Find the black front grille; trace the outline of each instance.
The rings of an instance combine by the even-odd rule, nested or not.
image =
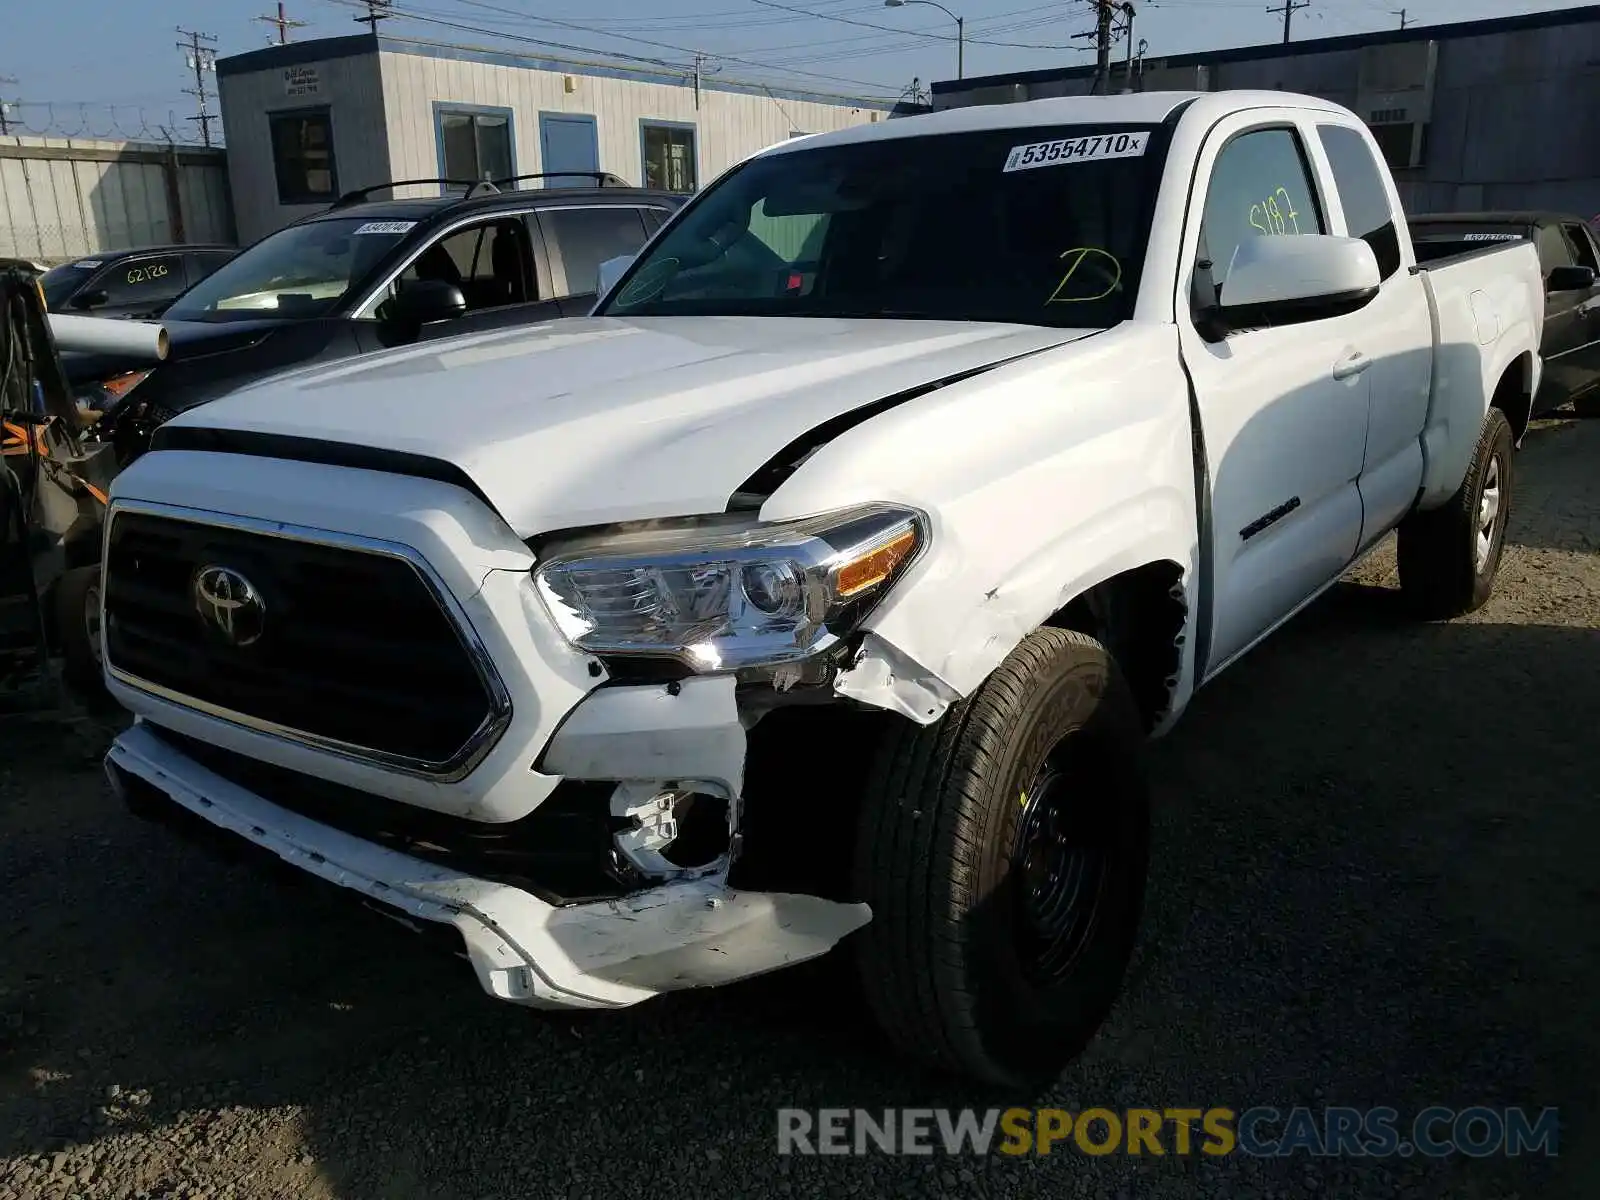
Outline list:
[[[393,555],[123,510],[113,516],[105,572],[106,639],[109,665],[122,673],[194,700],[297,732],[421,764],[453,764],[496,711],[493,699],[455,625],[416,566]],[[211,566],[248,581],[263,607],[256,624],[239,623],[233,640],[203,612],[195,580]]]

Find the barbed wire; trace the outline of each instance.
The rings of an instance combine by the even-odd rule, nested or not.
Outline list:
[[[202,139],[196,123],[170,109],[163,114],[138,105],[67,102],[5,101],[3,122],[6,134],[71,139],[159,142],[191,146],[201,146]],[[212,135],[212,146],[221,147],[223,143],[219,130]]]

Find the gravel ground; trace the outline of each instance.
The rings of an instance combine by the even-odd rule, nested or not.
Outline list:
[[[1543,422],[1520,457],[1516,517],[1495,600],[1468,621],[1419,627],[1396,618],[1388,549],[1207,691],[1153,757],[1162,803],[1147,933],[1122,1003],[1104,1032],[1043,1102],[1067,1107],[1389,1105],[1409,1115],[1429,1104],[1559,1106],[1564,1120],[1559,1159],[1089,1158],[1072,1151],[1040,1159],[780,1158],[775,1152],[776,1108],[991,1105],[997,1098],[917,1075],[881,1053],[844,983],[839,956],[761,981],[596,1017],[533,1014],[483,998],[463,965],[373,914],[218,863],[120,812],[98,774],[106,727],[56,718],[0,722],[0,891],[9,913],[0,937],[0,1197],[593,1198],[699,1193],[718,1196],[1465,1197],[1470,1200],[1600,1196],[1600,1035],[1591,1019],[1600,985],[1600,902],[1591,849],[1600,838],[1595,745],[1577,731],[1600,691],[1600,423]]]

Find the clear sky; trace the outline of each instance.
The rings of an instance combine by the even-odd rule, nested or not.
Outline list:
[[[621,56],[684,65],[699,51],[722,76],[864,95],[897,95],[917,76],[922,84],[956,75],[954,22],[926,3],[885,8],[882,0],[393,0],[393,17],[381,23],[382,32],[572,57]],[[0,79],[0,98],[26,102],[12,111],[29,128],[50,122],[56,132],[106,135],[183,120],[195,110],[176,26],[214,35],[220,56],[258,48],[277,38],[275,28],[256,18],[276,11],[274,0],[0,0]],[[1091,28],[1087,0],[942,0],[966,21],[966,75],[970,76],[1089,61],[1089,42],[1071,36]],[[1280,40],[1283,18],[1266,11],[1283,0],[1136,0],[1135,37],[1147,40],[1149,56]],[[1577,6],[1578,0],[1312,0],[1293,14],[1295,41],[1399,27],[1402,6],[1410,24],[1429,24]],[[286,0],[287,15],[307,24],[289,32],[294,41],[353,34],[362,0]]]

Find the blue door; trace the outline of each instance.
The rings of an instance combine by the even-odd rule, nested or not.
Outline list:
[[[597,125],[594,116],[579,114],[545,114],[539,117],[542,162],[540,170],[548,175],[568,171],[598,172],[599,166]],[[598,181],[591,175],[544,179],[543,186],[548,187],[577,186],[594,186]]]

